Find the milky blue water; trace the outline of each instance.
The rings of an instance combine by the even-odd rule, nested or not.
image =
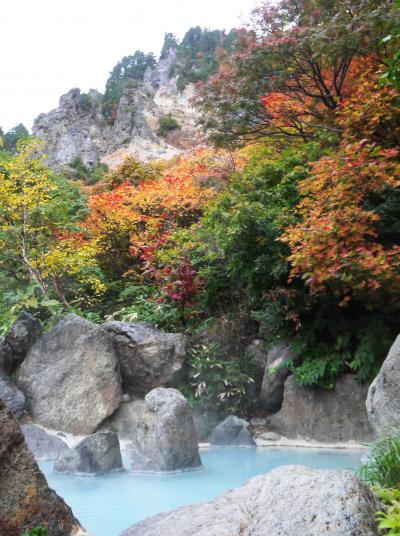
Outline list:
[[[331,450],[271,447],[265,448],[224,448],[201,449],[200,452],[204,467],[202,470],[170,475],[146,475],[132,474],[127,471],[94,477],[81,477],[56,474],[52,472],[54,462],[41,462],[40,466],[46,477],[50,486],[70,505],[75,515],[90,534],[97,536],[117,536],[126,528],[145,517],[183,505],[211,499],[224,491],[241,485],[250,477],[267,472],[276,467],[289,464],[300,464],[322,469],[342,469],[353,471],[359,468],[361,457],[365,456],[365,451],[355,450]]]

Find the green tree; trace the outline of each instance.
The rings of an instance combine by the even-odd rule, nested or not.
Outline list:
[[[133,55],[127,56],[117,63],[112,70],[106,84],[106,90],[103,99],[103,103],[102,107],[104,116],[111,122],[113,122],[117,106],[123,94],[124,89],[129,82],[138,82],[142,81],[147,68],[155,66],[156,62],[154,55],[152,53],[146,54],[138,49]]]
[[[97,268],[92,252],[78,232],[77,221],[84,215],[84,201],[78,188],[71,183],[55,175],[53,171],[45,166],[40,152],[42,144],[39,140],[31,139],[17,143],[17,154],[11,159],[3,163],[0,172],[0,241],[1,245],[0,268],[4,283],[7,278],[18,282],[22,288],[33,284],[45,298],[55,295],[67,306],[67,294],[73,290],[73,280],[77,280],[79,286],[91,288],[96,292],[101,289]]]
[[[348,77],[352,73],[355,57],[361,63],[368,58],[379,64],[382,58],[381,40],[391,30],[393,17],[399,19],[399,12],[391,10],[392,0],[355,0],[351,2],[343,2],[336,0],[283,0],[275,5],[264,3],[256,10],[250,28],[239,33],[233,54],[220,55],[220,67],[218,73],[206,82],[196,102],[203,115],[204,127],[216,143],[227,144],[268,136],[288,140],[299,137],[306,141],[320,135],[333,137],[340,135],[340,130],[335,123],[335,112],[346,93]],[[284,119],[280,122],[276,119],[283,115]],[[269,96],[268,100],[262,100],[262,96]]]
[[[29,133],[24,125],[20,123],[11,129],[5,134],[3,136],[3,144],[4,150],[10,153],[15,153],[18,141],[25,138],[29,137]]]
[[[164,59],[167,55],[168,52],[171,48],[176,50],[179,45],[178,41],[175,36],[171,33],[165,33],[163,46],[160,55],[160,59]]]

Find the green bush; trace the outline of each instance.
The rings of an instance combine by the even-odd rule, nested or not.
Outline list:
[[[127,322],[147,322],[168,331],[178,331],[181,327],[178,309],[171,304],[163,301],[161,302],[157,301],[158,295],[155,287],[140,285],[130,285],[120,292],[118,299],[116,301],[116,305],[120,307],[107,316],[108,320],[117,320]]]
[[[87,166],[83,161],[81,157],[77,157],[72,160],[68,166],[70,169],[64,173],[70,179],[81,180],[87,184],[91,185],[96,183],[103,179],[108,169],[107,165],[99,163],[91,167]]]
[[[360,469],[358,475],[371,485],[386,488],[400,488],[400,429],[397,427],[392,427],[387,434],[378,439],[371,447],[371,453],[369,459]]]
[[[41,527],[36,527],[23,532],[25,533],[23,533],[21,536],[47,536],[47,532],[45,528]]]
[[[192,394],[191,400],[201,403],[202,408],[214,409],[218,406],[229,412],[242,412],[246,410],[246,406],[250,403],[249,390],[253,383],[254,369],[250,357],[246,355],[237,360],[230,360],[219,358],[219,349],[217,343],[211,343],[207,345],[198,345],[191,349],[187,362],[189,366],[189,384]],[[189,393],[187,387],[184,393],[187,397]]]
[[[385,506],[385,511],[378,512],[376,516],[380,532],[389,536],[400,536],[400,489],[393,488],[389,489],[385,488],[374,488],[374,492]]]
[[[164,115],[159,118],[157,135],[158,134],[160,136],[165,137],[168,133],[181,128],[177,120],[169,113],[169,114]]]

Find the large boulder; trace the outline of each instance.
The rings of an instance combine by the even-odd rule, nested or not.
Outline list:
[[[26,424],[21,426],[21,429],[28,447],[35,457],[36,461],[53,460],[57,459],[64,452],[68,451],[68,445],[58,437],[51,435],[37,425],[31,424]]]
[[[280,343],[271,347],[267,353],[265,360],[265,368],[259,398],[264,409],[270,413],[276,413],[281,407],[283,402],[285,381],[291,373],[287,366],[281,366],[285,361],[295,358],[293,351],[288,343]]]
[[[0,398],[5,404],[12,412],[17,419],[23,416],[25,412],[25,408],[26,400],[25,396],[18,387],[16,383],[12,379],[5,375],[0,372]]]
[[[175,333],[167,333],[159,330],[146,323],[129,323],[114,321],[101,325],[112,336],[119,360],[124,391],[128,392],[140,397],[157,387],[164,386],[176,386],[182,378],[186,349],[186,335]]]
[[[321,536],[378,536],[374,517],[375,513],[380,507],[368,487],[353,475],[345,472],[316,470],[300,466],[283,466],[263,475],[251,479],[243,486],[227,492],[209,502],[186,506],[148,518],[124,531],[121,536],[156,536],[160,535],[189,536]]]
[[[51,429],[62,430],[78,435],[86,435],[94,432],[102,421],[118,408],[122,399],[121,381],[117,357],[110,335],[100,327],[75,315],[68,315],[38,341],[32,347],[22,365],[18,377],[18,384],[26,395],[30,412],[35,422]]]
[[[132,435],[138,424],[141,415],[145,406],[145,401],[141,399],[122,403],[115,413],[106,420],[101,427],[101,431],[111,431],[116,432],[120,440],[131,440]]]
[[[377,376],[369,388],[366,405],[369,419],[372,427],[378,435],[386,432],[393,425],[398,425],[400,418],[400,335],[399,335],[390,350]]]
[[[5,338],[6,342],[11,349],[12,357],[12,361],[11,372],[17,368],[23,361],[27,353],[32,346],[42,335],[42,329],[38,320],[31,314],[27,312],[21,312],[7,333]]]
[[[48,486],[45,478],[39,469],[31,453],[27,447],[17,422],[8,408],[0,400],[0,534],[6,536],[19,536],[26,530],[36,527],[45,527],[48,536],[69,536],[83,534],[82,528],[73,515],[71,510],[57,494]]]
[[[298,385],[292,375],[285,381],[284,398],[282,409],[270,418],[270,424],[274,430],[289,438],[298,438],[323,442],[346,442],[351,441],[364,442],[372,439],[372,433],[368,421],[365,404],[368,386],[359,384],[355,376],[351,374],[345,374],[338,378],[334,389],[328,390],[320,388],[305,388]]]
[[[231,415],[213,429],[210,439],[210,444],[213,446],[228,446],[251,447],[257,446],[248,429],[249,423],[246,421],[235,416]]]
[[[132,470],[143,472],[172,472],[193,469],[202,466],[198,450],[198,442],[190,409],[187,400],[179,391],[169,388],[157,388],[146,395],[145,400],[146,404],[132,438]]]
[[[115,433],[105,432],[100,432],[87,437],[83,440],[75,447],[60,454],[55,463],[54,467],[54,471],[58,473],[74,474],[79,475],[89,475],[93,476],[123,469],[120,449],[118,437]]]

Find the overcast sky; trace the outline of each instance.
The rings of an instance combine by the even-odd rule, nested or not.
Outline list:
[[[108,74],[118,60],[138,49],[159,54],[165,32],[171,32],[181,39],[189,27],[198,25],[212,29],[229,29],[240,26],[258,0],[10,0],[2,3],[0,14],[0,32],[2,44],[0,66],[0,126],[6,131],[21,121],[30,129],[36,116],[57,106],[59,97],[73,87],[79,87],[84,91],[93,88],[103,91]]]

